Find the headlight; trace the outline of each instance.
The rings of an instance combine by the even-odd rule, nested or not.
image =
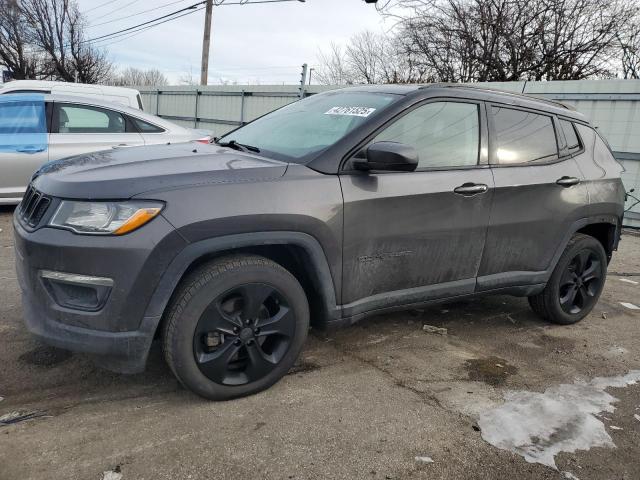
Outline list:
[[[122,235],[130,232],[142,226],[159,214],[164,204],[156,202],[133,201],[129,202],[96,202],[68,201],[64,200],[48,224],[52,226],[68,229],[78,233],[91,234],[103,234]]]

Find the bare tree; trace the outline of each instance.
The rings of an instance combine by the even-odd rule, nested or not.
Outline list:
[[[612,77],[616,73],[611,63],[620,53],[619,31],[625,25],[638,23],[638,7],[633,0],[392,0],[380,3],[382,12],[396,19],[398,36],[402,42],[406,53],[413,56],[427,75],[442,81],[451,82],[572,79]]]
[[[159,70],[154,68],[146,70],[142,70],[134,67],[129,67],[119,73],[115,73],[108,79],[106,83],[118,86],[164,86],[168,84],[166,76]]]
[[[13,79],[31,79],[36,78],[40,71],[41,58],[30,48],[28,41],[28,27],[21,13],[17,0],[0,0],[0,51],[0,63],[7,67],[12,73]]]
[[[336,43],[332,42],[329,47],[328,51],[319,51],[319,58],[320,66],[316,71],[316,76],[319,83],[326,85],[340,85],[353,83],[351,75],[347,70],[344,53],[342,47]]]
[[[84,37],[84,19],[75,1],[71,0],[22,0],[22,9],[25,18],[31,27],[31,43],[46,53],[48,61],[48,74],[58,79],[70,82],[77,81],[85,83],[96,83],[106,79],[112,67],[105,53],[91,46]]]
[[[621,51],[622,75],[624,79],[640,79],[640,27],[637,23],[632,25],[628,31],[619,36],[620,46]]]
[[[0,58],[11,70],[16,78],[28,78],[43,77],[72,82],[95,83],[102,81],[108,76],[112,67],[105,52],[91,45],[84,37],[85,22],[83,16],[74,0],[0,0],[0,4],[3,8],[0,17]]]
[[[319,59],[321,66],[318,71],[317,77],[320,83],[328,85],[333,84],[363,84],[386,83],[413,83],[425,81],[425,71],[419,67],[411,54],[407,54],[399,39],[393,36],[377,34],[370,31],[364,31],[353,36],[344,48],[332,42],[328,51],[319,53]]]
[[[188,72],[183,73],[180,77],[179,80],[179,84],[181,85],[185,85],[194,86],[199,85],[199,78],[196,78],[193,71],[193,66],[190,65],[189,68]]]

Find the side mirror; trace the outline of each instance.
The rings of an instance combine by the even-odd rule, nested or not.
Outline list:
[[[353,165],[355,169],[365,171],[377,170],[382,171],[393,171],[410,172],[416,170],[418,163],[418,153],[414,147],[404,144],[396,142],[385,142],[376,142],[369,146],[366,151],[366,158],[354,158]]]

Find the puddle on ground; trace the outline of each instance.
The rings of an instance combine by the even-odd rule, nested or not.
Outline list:
[[[71,357],[72,353],[69,351],[43,345],[23,354],[19,358],[19,360],[25,363],[38,366],[44,366],[46,367],[55,365],[64,361]]]
[[[486,383],[493,386],[500,386],[504,384],[508,377],[518,372],[517,368],[508,364],[506,360],[493,356],[488,358],[478,359],[473,359],[465,361],[465,367],[468,372],[468,378],[473,381],[478,381]]]
[[[481,429],[483,439],[495,447],[519,454],[529,463],[541,463],[556,469],[555,456],[561,452],[574,452],[578,450],[588,450],[593,447],[615,447],[615,446],[603,423],[596,415],[602,412],[614,412],[617,399],[604,390],[610,387],[622,388],[637,383],[640,379],[640,370],[634,370],[625,375],[617,377],[598,377],[588,382],[578,382],[571,384],[563,384],[549,388],[543,393],[523,391],[510,392],[506,394],[504,404],[480,415],[478,423]]]

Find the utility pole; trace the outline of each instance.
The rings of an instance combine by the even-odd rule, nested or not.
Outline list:
[[[300,82],[299,93],[299,98],[301,99],[305,98],[306,90],[306,86],[308,71],[308,66],[306,63],[302,65],[302,69]]]
[[[202,53],[201,70],[201,74],[200,85],[207,85],[208,81],[208,74],[209,54],[211,39],[211,26],[212,22],[213,0],[207,0],[206,6]]]

